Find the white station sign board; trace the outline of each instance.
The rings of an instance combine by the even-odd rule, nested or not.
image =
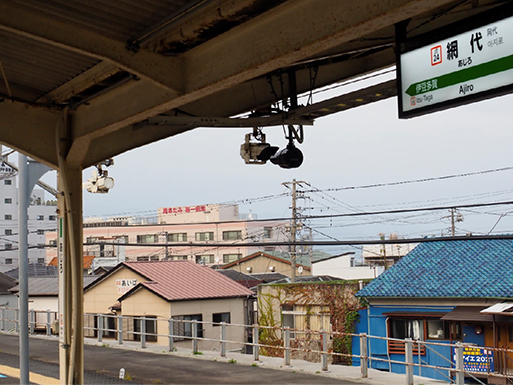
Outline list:
[[[400,117],[409,117],[463,103],[467,100],[478,99],[489,96],[494,90],[513,84],[513,16],[496,22],[490,23],[404,53],[400,54],[399,64],[400,72]]]

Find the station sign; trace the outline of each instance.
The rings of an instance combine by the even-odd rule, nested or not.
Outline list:
[[[430,41],[429,36],[424,36],[404,42],[398,41],[400,48],[397,66],[398,72],[399,118],[407,118],[452,107],[495,96],[512,92],[513,88],[513,13],[508,9],[509,16],[504,18],[504,13],[495,11],[493,18],[489,15],[483,18],[464,21],[449,27],[444,31],[452,31],[451,35],[440,38],[443,33],[438,32],[435,40]],[[489,21],[499,16],[503,19]]]

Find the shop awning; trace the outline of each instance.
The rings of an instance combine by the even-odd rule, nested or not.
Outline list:
[[[482,306],[458,306],[450,312],[443,316],[441,319],[447,321],[456,321],[479,322],[493,322],[493,316],[490,314],[485,314],[480,312],[486,308]]]

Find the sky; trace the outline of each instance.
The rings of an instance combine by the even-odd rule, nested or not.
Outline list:
[[[499,171],[449,179],[371,188],[343,189],[348,188],[494,170],[513,166],[513,131],[511,127],[513,96],[509,95],[406,120],[399,120],[397,112],[397,98],[392,98],[319,119],[313,126],[305,126],[305,141],[299,147],[304,155],[303,165],[297,169],[282,169],[270,163],[263,165],[246,165],[239,154],[244,135],[252,129],[200,128],[115,156],[113,166],[107,168],[116,186],[107,194],[90,194],[84,190],[84,216],[155,215],[158,208],[238,201],[240,212],[253,214],[259,218],[291,217],[291,197],[280,194],[291,191],[281,184],[295,180],[309,182],[304,187],[310,190],[298,204],[305,216],[379,211],[412,208],[509,201],[513,193],[513,170]],[[378,239],[380,234],[396,233],[403,238],[448,234],[450,223],[447,209],[432,212],[396,215],[370,215],[358,218],[305,219],[307,225],[312,227],[315,240],[339,239],[344,240]],[[508,233],[513,232],[513,207],[508,205],[482,209],[460,210],[464,222],[457,222],[456,234]],[[287,144],[281,127],[264,128],[268,142],[281,148]],[[359,88],[360,83],[328,91],[327,96],[333,96]],[[55,171],[43,179],[55,186]],[[83,172],[84,181],[91,177],[92,167]],[[333,247],[330,252],[338,252],[340,248]]]

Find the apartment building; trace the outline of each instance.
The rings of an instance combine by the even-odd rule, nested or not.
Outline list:
[[[4,272],[18,267],[18,203],[17,172],[0,158],[0,272]],[[41,189],[34,189],[31,194],[30,199],[30,204],[28,210],[28,228],[29,232],[28,237],[28,253],[29,263],[46,263],[45,234],[49,231],[55,232],[57,223],[56,204],[56,199],[45,199],[45,191]]]
[[[97,261],[112,259],[114,265],[122,261],[192,260],[197,263],[208,265],[220,265],[232,262],[258,251],[275,252],[287,251],[287,248],[277,248],[273,243],[289,240],[289,221],[259,221],[253,216],[240,215],[238,205],[224,205],[216,204],[157,208],[154,223],[145,219],[130,217],[102,218],[88,218],[84,220],[84,254],[95,256]],[[57,234],[54,232],[47,235],[47,243],[55,243]],[[47,253],[47,262],[55,256],[56,250],[50,248]],[[269,246],[261,246],[241,245],[256,242],[269,244]],[[193,246],[200,243],[205,246]]]

